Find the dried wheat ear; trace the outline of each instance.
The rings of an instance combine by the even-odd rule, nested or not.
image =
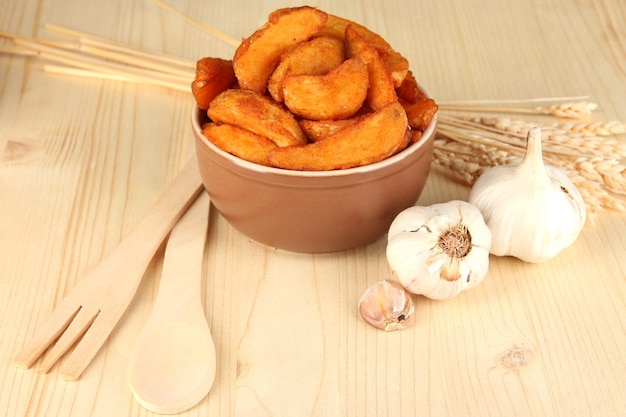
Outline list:
[[[454,103],[450,104],[442,103],[434,151],[434,166],[444,169],[466,184],[472,185],[485,169],[495,165],[506,164],[521,158],[524,154],[526,133],[533,126],[541,126],[545,162],[565,169],[582,195],[590,214],[606,210],[626,211],[626,167],[623,162],[626,157],[626,142],[617,136],[626,134],[626,124],[618,121],[594,122],[582,121],[590,118],[598,105],[584,101],[572,102],[563,102],[543,107],[525,108]],[[484,117],[473,117],[467,115],[476,112],[515,113],[522,115],[540,115],[541,121],[517,120],[502,116]]]

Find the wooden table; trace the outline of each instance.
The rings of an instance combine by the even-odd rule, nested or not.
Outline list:
[[[369,284],[392,275],[385,258],[385,240],[345,252],[316,255],[288,253],[255,243],[231,228],[217,212],[212,213],[203,301],[217,347],[219,371],[209,396],[183,415],[256,416],[616,416],[626,412],[626,223],[624,213],[606,211],[587,224],[577,243],[546,264],[527,264],[513,259],[492,257],[489,275],[480,286],[442,303],[415,296],[416,322],[406,330],[386,333],[365,325],[356,312],[357,299]],[[102,350],[76,383],[59,380],[56,366],[46,375],[12,366],[11,359],[58,302],[91,267],[109,253],[142,216],[193,153],[189,116],[193,104],[189,94],[148,86],[47,74],[40,59],[0,54],[0,410],[6,416],[149,416],[134,400],[129,387],[128,362],[137,335],[150,312],[158,286],[163,250],[156,255],[132,304]],[[587,95],[600,106],[596,119],[626,121],[626,4],[622,1],[512,0],[434,1],[390,0],[366,2],[316,2],[321,9],[356,20],[380,33],[410,60],[418,78],[438,100],[498,99]],[[52,23],[127,44],[195,60],[203,56],[232,57],[233,48],[148,1],[3,0],[0,28],[11,33],[46,38],[45,23]],[[170,5],[236,38],[245,37],[265,21],[269,11],[289,4],[274,1],[215,0],[211,1],[172,0]],[[434,169],[418,205],[468,198],[469,188]]]

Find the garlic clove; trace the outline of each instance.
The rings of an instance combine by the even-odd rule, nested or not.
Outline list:
[[[403,329],[408,324],[412,321],[414,310],[413,302],[410,294],[399,284],[393,281],[387,280],[381,280],[368,287],[361,297],[358,303],[358,309],[360,314],[364,321],[376,328],[388,331]]]
[[[575,241],[584,225],[586,217],[586,209],[581,195],[562,169],[543,163],[541,149],[541,132],[539,128],[533,128],[528,133],[527,151],[521,163],[491,167],[482,174],[471,189],[469,201],[481,211],[492,235],[491,253],[498,256],[513,256],[528,262],[542,262],[552,258]]]

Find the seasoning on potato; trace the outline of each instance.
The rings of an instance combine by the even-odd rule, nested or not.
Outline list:
[[[431,122],[438,109],[437,103],[422,93],[406,59],[379,35],[362,25],[308,6],[278,9],[270,14],[267,22],[241,43],[231,61],[214,58],[204,58],[198,61],[196,77],[191,86],[198,107],[207,111],[210,122],[205,125],[203,133],[209,140],[224,151],[251,162],[283,169],[321,171],[346,169],[378,162],[402,150],[419,140],[422,132]]]

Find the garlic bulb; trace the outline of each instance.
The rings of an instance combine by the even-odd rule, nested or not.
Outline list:
[[[553,257],[576,240],[585,223],[586,211],[583,200],[579,192],[563,170],[543,163],[541,145],[541,131],[537,126],[528,132],[526,154],[520,163],[497,166],[488,169],[481,175],[471,189],[469,201],[481,211],[492,233],[491,253],[500,256],[513,256],[528,262],[541,262]]]
[[[404,210],[395,218],[389,229],[386,253],[388,263],[406,289],[415,294],[421,294],[429,298],[442,300],[451,298],[482,281],[488,270],[491,235],[478,209],[464,201],[452,201],[442,204],[437,204],[427,207],[414,206]]]

